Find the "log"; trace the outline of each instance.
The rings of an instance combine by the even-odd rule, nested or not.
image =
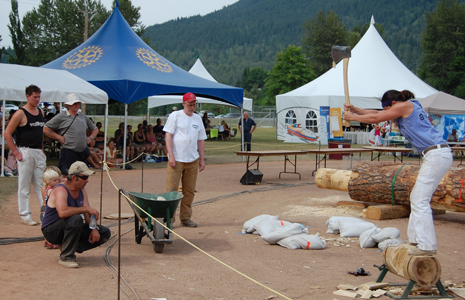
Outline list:
[[[383,205],[369,206],[366,210],[366,218],[374,220],[384,220],[409,217],[410,213],[410,207],[398,205],[394,205],[394,206],[386,204],[387,205]],[[437,215],[446,213],[444,209],[433,209],[433,215]]]
[[[317,172],[315,179],[317,186],[321,188],[343,191],[348,191],[351,199],[356,201],[369,202],[392,204],[392,191],[394,195],[394,204],[406,206],[410,205],[410,195],[416,180],[420,166],[416,165],[387,162],[380,162],[362,161],[354,167],[352,171],[339,170],[320,168]],[[461,168],[451,168],[441,181],[432,197],[431,204],[432,208],[443,209],[449,211],[454,211],[465,212],[465,169]]]
[[[408,249],[417,247],[409,244],[402,244],[398,246],[387,246],[383,252],[383,261],[385,265],[391,273],[409,280],[413,280],[418,285],[424,287],[429,287],[434,285],[439,281],[441,274],[441,267],[438,260],[435,256],[413,256],[407,253]]]
[[[337,202],[336,206],[348,206],[355,207],[363,209],[368,207],[369,205],[370,207],[370,203],[362,202],[352,201],[348,201],[342,200]]]

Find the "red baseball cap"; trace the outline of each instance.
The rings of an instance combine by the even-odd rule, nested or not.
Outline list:
[[[189,102],[196,101],[196,96],[192,93],[187,93],[183,95],[183,101]]]

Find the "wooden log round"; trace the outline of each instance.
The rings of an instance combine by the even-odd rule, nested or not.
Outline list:
[[[405,164],[389,162],[380,162],[362,161],[353,168],[350,179],[348,183],[348,189],[350,197],[354,200],[367,202],[386,203],[391,203],[392,193],[392,188],[394,191],[394,204],[409,206],[410,202],[410,195],[416,180],[420,167],[418,164]],[[465,169],[461,168],[451,168],[446,174],[440,183],[432,197],[431,204],[433,208],[444,209],[451,211],[460,211],[465,212]],[[394,187],[392,187],[394,180]]]
[[[409,280],[413,280],[418,285],[425,287],[430,287],[436,284],[439,280],[441,276],[441,267],[438,259],[434,256],[413,256],[407,253],[407,249],[416,247],[408,244],[402,244],[398,246],[387,246],[383,252],[383,261],[388,270],[394,274]]]
[[[351,177],[352,172],[350,171],[333,169],[321,168],[316,172],[315,179],[316,185],[320,188],[327,189],[343,191],[348,191],[348,184]]]

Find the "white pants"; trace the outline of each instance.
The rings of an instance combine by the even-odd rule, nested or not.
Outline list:
[[[25,219],[30,217],[31,213],[30,200],[31,184],[33,185],[40,207],[42,206],[43,202],[41,191],[43,175],[46,165],[46,158],[42,150],[22,147],[17,149],[21,152],[23,157],[22,161],[18,161],[18,171],[19,175],[18,182],[18,204],[19,214]]]
[[[410,196],[410,200],[411,212],[407,231],[408,237],[410,243],[417,243],[419,249],[429,251],[437,250],[437,244],[433,220],[432,211],[430,204],[432,196],[443,177],[452,165],[453,158],[450,148],[442,148],[429,151],[423,158],[423,163],[421,167],[415,184]]]

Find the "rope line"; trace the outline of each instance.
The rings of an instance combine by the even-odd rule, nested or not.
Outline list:
[[[130,199],[124,194],[120,192],[120,194],[126,198],[128,202],[132,204],[138,208],[170,232],[191,246],[198,250],[202,253],[219,263],[233,271],[258,285],[263,287],[276,294],[286,299],[291,300],[292,299],[272,289],[250,277],[232,267],[220,260],[203,250],[186,239],[169,228],[165,224],[160,222],[143,209]],[[103,162],[106,167],[105,169],[110,180],[112,184],[116,190],[121,191],[116,185],[111,177],[109,173],[107,162]]]

